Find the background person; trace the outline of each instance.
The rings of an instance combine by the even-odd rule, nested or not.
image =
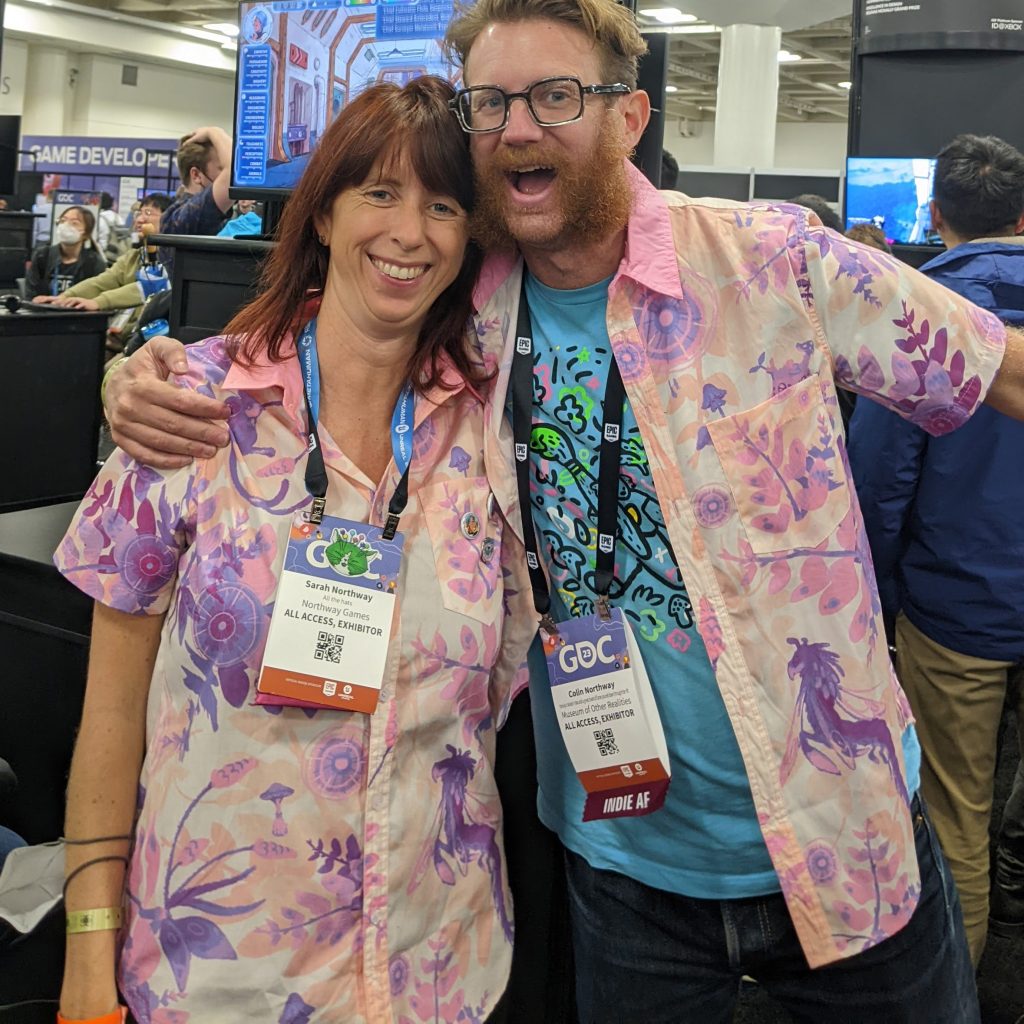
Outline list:
[[[787,202],[812,210],[819,218],[824,226],[843,235],[844,226],[841,218],[824,197],[814,194],[800,194]]]
[[[852,240],[892,255],[892,250],[882,230],[875,225],[866,223],[855,225],[845,232],[845,236]]]
[[[206,126],[182,138],[176,157],[181,183],[179,194],[164,213],[160,227],[162,234],[197,235],[216,235],[229,215],[233,204],[229,196],[232,139],[224,130],[215,126]],[[171,276],[173,266],[173,247],[165,246],[160,249],[160,260]]]
[[[105,310],[140,309],[148,295],[140,283],[138,274],[141,267],[148,264],[145,242],[140,242],[122,256],[111,266],[96,276],[80,282],[58,296],[36,296],[34,302],[90,311]],[[135,217],[134,226],[138,232],[147,224],[156,231],[159,227],[160,217],[171,201],[165,194],[153,194],[146,197]],[[137,312],[121,326],[121,333],[126,334],[133,328]]]
[[[63,211],[56,225],[54,234],[55,244],[39,246],[34,252],[26,276],[26,298],[33,299],[42,295],[53,297],[59,296],[71,286],[100,273],[106,266],[106,261],[96,248],[93,237],[95,218],[91,211],[79,206],[70,206]]]
[[[83,721],[69,783],[66,835],[91,844],[68,847],[68,873],[67,912],[126,905],[127,931],[116,970],[122,993],[138,1020],[165,998],[179,1016],[221,1023],[318,1019],[363,1024],[418,1017],[444,986],[443,1019],[483,1021],[506,985],[513,933],[501,840],[501,810],[492,773],[495,728],[503,719],[534,628],[520,596],[529,585],[503,583],[522,558],[494,505],[483,463],[486,372],[468,346],[471,288],[479,260],[467,247],[473,192],[465,141],[446,106],[454,91],[438,78],[369,87],[334,120],[285,209],[281,241],[268,260],[262,294],[233,320],[226,335],[191,347],[187,384],[233,406],[231,447],[179,471],[151,473],[120,452],[108,459],[56,556],[63,574],[97,600]],[[374,714],[252,704],[286,543],[315,529],[301,516],[313,501],[303,474],[314,429],[327,472],[326,514],[361,524],[397,515],[403,542],[395,622],[379,705]],[[69,934],[61,1013],[84,1020],[116,1006],[114,931]],[[395,409],[416,424],[407,477],[392,439]],[[318,384],[306,392],[294,341],[312,331]],[[338,579],[360,574],[346,549]],[[126,878],[127,839],[100,840],[135,832]]]
[[[985,945],[989,907],[989,833],[999,725],[1008,693],[1022,723],[1024,640],[1024,475],[1020,470],[1024,424],[986,407],[950,435],[936,438],[877,404],[859,402],[850,427],[849,453],[870,543],[885,617],[896,642],[898,674],[915,713],[923,751],[922,789],[959,891],[973,961],[978,964]],[[948,250],[922,266],[921,272],[1012,324],[1024,325],[1024,239],[1017,236],[1024,223],[1024,156],[999,138],[962,135],[950,142],[937,157],[931,217]],[[1024,900],[1024,887],[1012,885],[1017,900]],[[929,344],[943,343],[934,333]],[[1024,860],[1015,874],[1024,875]]]
[[[99,252],[105,256],[115,240],[114,231],[121,223],[119,216],[113,208],[113,198],[109,193],[105,192],[100,195],[100,207],[96,227],[96,239]]]

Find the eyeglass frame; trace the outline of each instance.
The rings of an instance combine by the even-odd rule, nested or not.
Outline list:
[[[508,124],[512,100],[517,99],[523,100],[535,124],[540,127],[558,127],[578,122],[583,118],[585,111],[585,98],[589,95],[611,96],[628,94],[635,91],[625,83],[583,85],[579,78],[569,75],[558,75],[540,79],[530,84],[525,91],[509,93],[497,86],[483,85],[460,89],[448,103],[448,108],[455,113],[463,130],[471,134],[485,134],[504,130]],[[537,87],[547,83],[560,81],[575,83],[580,91],[580,105],[579,114],[565,120],[545,123],[540,121],[530,99],[530,93]],[[500,93],[504,99],[504,113],[502,121],[499,125],[489,128],[473,128],[468,125],[461,108],[462,97],[486,89]]]

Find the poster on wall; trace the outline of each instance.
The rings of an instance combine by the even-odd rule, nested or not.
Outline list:
[[[122,179],[129,177],[140,182],[133,189],[133,199],[144,182],[147,191],[174,192],[179,181],[174,158],[178,140],[105,137],[54,136],[24,135],[21,141],[21,150],[35,153],[35,163],[28,155],[22,156],[21,169],[40,171],[54,176],[56,187],[97,194],[108,192],[118,209],[121,205]]]
[[[1020,0],[860,0],[860,36],[858,47],[861,53],[915,50],[980,49],[1024,50],[1024,10]]]

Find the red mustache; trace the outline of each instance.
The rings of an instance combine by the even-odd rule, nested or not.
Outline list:
[[[563,155],[541,145],[531,145],[512,149],[500,148],[488,157],[484,166],[477,165],[483,172],[505,174],[517,171],[524,167],[543,167],[552,169],[557,173],[563,169],[565,162]]]

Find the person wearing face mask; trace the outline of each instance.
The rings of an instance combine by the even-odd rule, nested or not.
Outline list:
[[[182,138],[176,157],[183,189],[164,213],[160,226],[161,234],[200,235],[217,235],[231,211],[232,203],[229,193],[232,139],[221,127],[210,126],[201,128]],[[160,259],[170,275],[173,267],[174,251],[172,247],[161,247]]]
[[[81,281],[57,296],[42,294],[33,298],[33,302],[90,311],[135,310],[120,328],[121,335],[129,333],[133,328],[142,304],[149,295],[148,281],[140,281],[139,272],[149,261],[144,244],[140,244],[141,232],[148,224],[155,232],[159,227],[162,214],[172,202],[166,194],[155,193],[145,198],[133,221],[132,248],[99,274]]]
[[[54,244],[41,246],[35,250],[26,277],[26,297],[33,300],[38,296],[59,296],[71,286],[100,273],[106,268],[106,262],[95,246],[93,238],[95,219],[91,211],[79,206],[65,208],[59,219],[54,232]]]

